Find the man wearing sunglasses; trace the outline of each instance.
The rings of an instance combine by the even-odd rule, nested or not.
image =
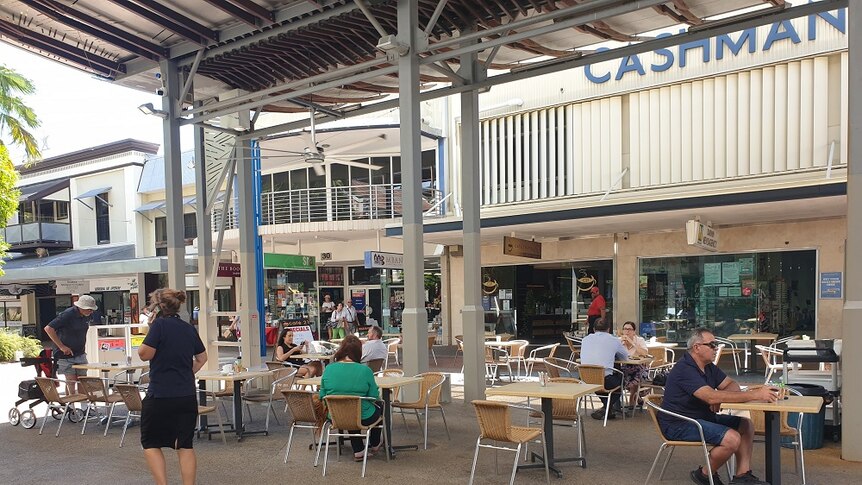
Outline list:
[[[693,332],[687,343],[688,350],[668,374],[662,406],[666,410],[697,420],[702,427],[705,441],[714,447],[708,455],[715,485],[723,484],[717,472],[733,454],[736,458],[736,474],[730,484],[767,484],[752,474],[751,468],[754,428],[749,418],[716,413],[723,402],[777,401],[777,389],[765,386],[743,392],[738,384],[713,363],[719,344],[712,333],[703,327]],[[700,441],[700,435],[695,424],[661,413],[658,421],[667,439],[683,441]],[[693,483],[708,485],[707,469],[702,466],[690,473]]]

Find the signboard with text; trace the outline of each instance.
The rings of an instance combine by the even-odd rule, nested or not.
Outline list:
[[[717,230],[709,225],[702,223],[697,220],[690,220],[686,222],[687,244],[711,251],[718,251],[718,247],[719,239]]]
[[[316,270],[316,259],[314,256],[296,255],[284,254],[266,253],[264,255],[264,268],[271,268],[293,269],[306,270]]]
[[[90,280],[89,287],[89,292],[123,291],[138,291],[138,285],[137,278],[133,277],[131,278],[119,278],[97,279]]]
[[[404,265],[404,258],[403,254],[374,251],[366,251],[364,259],[364,267],[368,269],[376,268],[391,269],[403,269]]]
[[[507,236],[503,236],[503,254],[507,255],[538,259],[542,259],[542,244],[538,242]]]
[[[239,263],[225,262],[219,262],[217,270],[217,276],[222,277],[241,277],[241,266]]]
[[[842,280],[843,282],[842,272],[822,272],[820,275],[820,299],[839,299],[843,298],[843,287]]]

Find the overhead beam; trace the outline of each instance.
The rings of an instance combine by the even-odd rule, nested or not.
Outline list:
[[[233,4],[252,15],[264,22],[266,24],[270,24],[275,22],[275,16],[273,12],[265,8],[250,0],[227,0],[228,2]]]
[[[93,36],[115,46],[135,54],[157,62],[168,55],[168,50],[125,31],[103,21],[53,0],[19,0],[24,4],[38,11],[57,22]]]
[[[247,11],[225,0],[204,0],[205,2],[222,11],[236,18],[249,25],[258,27],[258,18]]]
[[[117,5],[151,22],[179,35],[184,38],[205,47],[210,41],[218,43],[218,33],[178,13],[150,0],[109,0]]]

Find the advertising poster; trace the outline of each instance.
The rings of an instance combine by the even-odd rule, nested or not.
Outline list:
[[[842,299],[842,272],[821,272],[820,291],[820,299]]]
[[[736,262],[726,262],[721,264],[722,276],[722,283],[729,284],[738,284],[740,277],[739,278],[740,273],[739,264]]]
[[[366,302],[366,289],[351,289],[351,300],[356,311],[359,312],[364,310]]]
[[[288,327],[294,334],[294,341],[293,339],[295,345],[300,345],[305,342],[314,340],[312,332],[310,326],[304,325],[298,326],[292,326]]]
[[[704,279],[704,284],[708,285],[721,284],[721,263],[706,263],[703,265]]]
[[[122,338],[107,338],[103,339],[98,339],[100,351],[118,351],[125,352],[125,340]]]

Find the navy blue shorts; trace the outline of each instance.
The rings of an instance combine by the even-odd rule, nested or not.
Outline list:
[[[723,414],[717,414],[715,417],[715,422],[701,419],[697,419],[698,423],[702,426],[705,442],[711,445],[719,445],[728,429],[733,429],[738,430],[742,422],[742,417]],[[667,426],[663,431],[665,435],[669,440],[682,441],[700,441],[701,438],[697,428],[693,423],[681,420]]]

